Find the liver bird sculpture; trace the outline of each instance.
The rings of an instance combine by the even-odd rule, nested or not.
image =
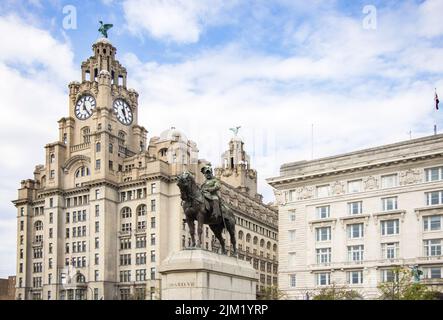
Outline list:
[[[238,127],[229,128],[229,130],[231,130],[234,134],[236,137],[238,133],[240,128],[242,127],[240,126],[236,126]]]
[[[108,34],[107,31],[113,27],[113,24],[103,24],[103,22],[101,21],[99,21],[100,25],[100,28],[97,30],[106,38],[108,38]]]

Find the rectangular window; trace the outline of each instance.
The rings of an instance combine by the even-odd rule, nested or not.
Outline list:
[[[289,285],[291,288],[295,288],[296,286],[296,276],[295,274],[291,274],[290,277],[289,281]]]
[[[288,233],[288,239],[290,242],[294,242],[295,240],[296,231],[294,230],[289,230]]]
[[[96,170],[100,170],[101,163],[100,159],[97,159],[95,164],[95,168]]]
[[[441,256],[442,254],[441,247],[442,239],[431,239],[429,240],[425,240],[424,243],[424,250],[425,256],[429,257],[432,256]]]
[[[362,190],[362,180],[355,180],[353,181],[348,181],[347,185],[348,189],[348,193],[352,193],[361,192]]]
[[[398,242],[394,242],[392,243],[382,243],[381,247],[382,249],[382,259],[397,259],[399,256],[399,244]]]
[[[328,265],[331,263],[331,248],[319,248],[321,249],[316,249],[316,256],[317,264]]]
[[[296,214],[295,212],[297,211],[293,210],[289,210],[289,220],[290,222],[294,222],[296,219]]]
[[[358,202],[354,202],[348,203],[348,211],[349,215],[362,214],[362,201],[356,201]]]
[[[361,271],[349,271],[351,272],[347,272],[347,283],[350,284],[362,284],[363,282],[363,272]]]
[[[351,262],[359,262],[363,261],[364,251],[364,246],[362,245],[356,245],[354,246],[348,246],[348,261]]]
[[[98,217],[99,217],[99,205],[97,205],[99,204],[95,205],[95,216]]]
[[[441,279],[442,277],[442,268],[440,267],[432,267],[428,269],[426,273],[425,271],[425,275],[427,278],[436,279]]]
[[[425,169],[425,173],[426,179],[427,182],[443,180],[443,167],[435,167],[433,168]]]
[[[397,182],[398,178],[397,180],[398,175],[396,174],[391,174],[389,175],[385,175],[381,177],[381,184],[383,189],[388,188],[396,187],[398,185]]]
[[[99,232],[99,221],[96,221],[95,224],[95,232]]]
[[[397,210],[398,206],[397,201],[397,197],[390,197],[388,198],[383,198],[382,201],[382,210],[385,211]]]
[[[111,170],[112,172],[113,168],[113,161],[111,161],[109,160],[108,166],[109,170]]]
[[[319,228],[316,228],[316,240],[317,242],[324,241],[330,241],[331,239],[331,227],[323,227]]]
[[[156,201],[155,200],[151,200],[151,212],[155,212],[156,210]]]
[[[320,273],[316,274],[316,282],[318,286],[330,285],[330,273]]]
[[[99,281],[99,270],[95,270],[94,275],[94,279],[95,281]]]
[[[443,204],[443,191],[432,191],[434,192],[430,192],[426,193],[427,206],[428,205],[436,205]]]
[[[387,270],[382,270],[381,273],[382,282],[393,282],[394,280],[398,280],[398,273],[391,269],[385,269]]]
[[[95,249],[98,249],[99,247],[99,239],[97,236],[95,239]]]
[[[381,221],[381,231],[382,235],[394,235],[399,234],[399,220],[397,219],[393,219],[395,220],[389,220]]]
[[[96,189],[95,192],[95,199],[99,199],[100,195],[100,189]]]
[[[158,192],[157,191],[157,187],[156,183],[151,183],[151,194]]]
[[[435,215],[431,216],[427,216],[423,217],[424,231],[436,231],[441,230],[442,222],[443,215]]]
[[[316,188],[316,192],[317,198],[319,198],[328,197],[329,195],[330,186],[329,185],[326,185],[322,186],[317,186]]]
[[[289,202],[292,202],[296,200],[296,191],[294,190],[289,190]]]
[[[289,267],[294,267],[296,264],[296,254],[295,252],[292,252],[288,253],[288,263]]]
[[[353,239],[362,238],[364,235],[364,225],[363,223],[360,223],[356,224],[351,224],[347,225],[347,231],[348,239]]]
[[[329,218],[330,216],[330,206],[321,206],[316,208],[317,219]]]

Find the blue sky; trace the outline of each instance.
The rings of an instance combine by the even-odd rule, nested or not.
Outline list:
[[[128,68],[128,85],[140,93],[140,123],[149,130],[149,138],[172,126],[177,127],[198,144],[200,156],[217,165],[230,137],[229,127],[242,125],[240,133],[252,158],[252,165],[259,171],[259,188],[268,202],[273,200],[272,190],[265,182],[265,178],[278,175],[281,163],[325,156],[407,139],[411,130],[413,138],[431,134],[435,122],[443,129],[442,115],[434,110],[434,88],[443,88],[443,25],[441,17],[443,0],[412,1],[257,0],[253,1],[229,0],[117,0],[87,1],[37,0],[3,0],[0,5],[0,32],[2,39],[0,50],[0,112],[0,140],[5,156],[0,159],[0,278],[15,273],[15,244],[16,212],[10,200],[15,199],[20,180],[32,177],[34,166],[44,162],[44,145],[58,139],[57,120],[67,114],[67,84],[80,78],[80,63],[91,55],[91,45],[99,36],[97,31],[99,19],[115,25],[108,35],[117,50],[117,58]],[[76,8],[76,29],[64,28],[67,4]],[[314,129],[312,150],[311,135],[312,124]]]

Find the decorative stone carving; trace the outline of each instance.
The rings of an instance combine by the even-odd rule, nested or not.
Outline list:
[[[331,188],[333,195],[341,195],[345,193],[344,183],[339,181],[335,181],[331,186]]]
[[[370,176],[363,179],[364,187],[365,190],[370,190],[377,189],[378,187],[378,182],[377,178],[373,177],[374,176]]]
[[[314,195],[314,188],[312,187],[305,187],[298,189],[299,196],[297,197],[301,200],[309,199],[313,197]]]
[[[421,177],[421,173],[419,169],[410,169],[399,173],[400,179],[400,185],[406,185],[420,182],[422,178]]]
[[[283,192],[279,190],[275,189],[274,190],[275,199],[278,205],[284,205],[286,203],[285,198],[285,196]]]

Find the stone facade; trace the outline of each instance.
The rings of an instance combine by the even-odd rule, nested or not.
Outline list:
[[[199,170],[207,162],[198,159],[197,145],[174,127],[147,141],[147,130],[138,123],[138,92],[126,87],[127,70],[115,59],[116,49],[107,39],[99,39],[93,46],[93,55],[80,65],[82,82],[69,83],[68,116],[59,120],[59,141],[45,145],[45,165],[36,165],[33,179],[23,180],[14,204],[17,209],[17,299],[161,299],[159,290],[162,280],[158,272],[158,264],[171,253],[178,251],[187,245],[190,240],[183,222],[184,215],[181,206],[180,192],[176,184],[176,175],[186,170],[193,172],[199,184],[204,179]],[[247,187],[233,180],[223,184],[222,192],[234,208],[238,225],[237,232],[261,239],[247,247],[251,252],[242,256],[262,271],[262,286],[277,282],[277,211],[261,203],[261,197],[251,192],[243,192]],[[209,227],[205,232],[205,249],[218,250]],[[260,258],[264,263],[256,263]]]
[[[366,298],[376,298],[379,294],[377,286],[380,282],[391,280],[393,266],[413,267],[417,265],[423,271],[422,282],[438,290],[443,290],[443,256],[441,250],[443,243],[443,134],[427,137],[316,160],[282,164],[280,176],[268,179],[268,183],[274,187],[279,209],[279,286],[291,299],[303,299],[314,294],[324,287],[334,283],[347,286],[358,291]]]

